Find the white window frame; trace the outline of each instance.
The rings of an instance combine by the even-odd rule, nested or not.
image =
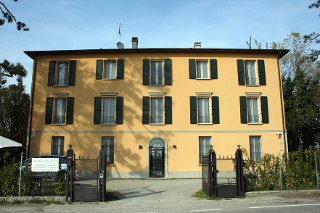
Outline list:
[[[247,123],[250,124],[262,124],[262,118],[261,103],[260,96],[246,96],[247,112]],[[250,122],[249,117],[249,107],[250,107],[248,103],[248,99],[256,99],[257,101],[258,117],[258,121],[254,122]]]
[[[64,136],[52,136],[51,147],[51,155],[64,156]],[[54,148],[57,147],[57,154],[53,153],[53,148]],[[58,142],[58,146],[54,146],[54,143],[57,142]],[[58,141],[55,141],[56,139]],[[62,142],[62,147],[61,145]],[[61,152],[62,149],[62,154]]]
[[[53,100],[52,121],[53,121],[52,124],[57,125],[64,125],[66,124],[66,120],[67,106],[67,98],[65,97],[54,97]],[[65,102],[64,115],[63,113],[64,121],[62,122],[56,122],[57,120],[57,110],[56,105],[57,107],[57,101],[60,100],[64,100]]]
[[[163,96],[151,96],[153,97],[149,97],[150,102],[149,111],[150,112],[149,115],[149,123],[153,125],[165,124],[165,100]],[[163,115],[159,115],[160,118],[162,116],[162,122],[152,122],[152,99],[161,99],[162,101],[162,114]]]
[[[201,166],[202,162],[202,157],[208,155],[209,153],[210,147],[212,144],[212,137],[210,136],[199,136],[198,140],[199,142],[198,141],[199,149],[199,163]],[[203,144],[200,143],[204,141],[201,141],[201,138],[209,138],[209,147],[207,151],[206,149],[207,153],[208,154],[203,153],[201,147],[203,147]]]
[[[244,60],[244,69],[245,81],[245,85],[248,86],[257,86],[261,85],[259,83],[259,78],[258,65],[257,60]],[[255,79],[254,77],[255,81],[253,84],[253,80],[250,80],[247,76],[247,64],[251,62],[255,63],[254,64],[254,66],[253,66],[255,70],[254,69]]]
[[[262,143],[261,136],[259,135],[251,135],[250,137],[249,135],[249,139],[250,155],[250,159],[254,161],[261,161],[262,157]],[[259,139],[258,143],[259,143],[260,150],[257,150],[256,141],[256,139],[251,145],[252,141],[251,143],[251,138],[257,138]],[[253,150],[251,149],[253,146]]]
[[[115,137],[113,136],[102,136],[101,139],[101,145],[104,146],[108,147],[106,143],[106,145],[103,144],[103,140],[106,139],[112,139],[113,141],[112,140],[113,144],[113,148],[112,152],[113,156],[113,162],[110,162],[110,157],[111,155],[106,152],[105,155],[106,153],[106,159],[107,163],[112,164],[114,164],[115,160]],[[110,148],[110,144],[109,147],[109,151],[111,150]]]
[[[70,65],[68,61],[57,61],[56,64],[55,68],[54,81],[54,86],[68,86],[69,74]],[[61,64],[66,64],[65,76],[64,79],[59,79],[59,65]]]
[[[204,59],[202,60],[196,60],[195,67],[196,65],[196,79],[211,79],[210,73],[210,69],[209,65],[208,60],[204,60]],[[207,67],[207,75],[208,77],[206,78],[202,77],[198,77],[198,63],[206,63]]]
[[[211,99],[212,100],[211,96],[197,96],[197,123],[200,124],[212,124],[212,103]],[[200,118],[199,120],[199,99],[208,99],[209,105],[209,122],[199,122]]]
[[[101,110],[100,117],[101,115],[100,121],[101,119],[101,125],[116,125],[116,113],[117,115],[116,110],[116,96],[102,96],[101,99]],[[104,107],[105,99],[113,99],[114,101],[114,116],[104,115]],[[104,117],[113,117],[114,121],[115,122],[104,122]]]
[[[164,86],[164,81],[165,81],[164,77],[165,79],[164,73],[165,69],[164,71],[164,60],[150,60],[150,69],[149,84],[151,86]],[[161,80],[160,84],[152,84],[152,63],[155,62],[160,62],[162,67],[162,73],[161,78],[162,76],[162,82]]]
[[[102,76],[103,80],[116,80],[117,78],[117,71],[118,73],[117,66],[117,60],[113,59],[109,59],[107,60],[103,60],[103,71]],[[115,72],[114,78],[107,78],[105,74],[106,74],[106,63],[110,62],[108,63],[113,63],[115,64],[115,68],[114,72]]]

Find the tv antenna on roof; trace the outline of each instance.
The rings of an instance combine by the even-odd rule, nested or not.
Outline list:
[[[121,38],[122,30],[121,32],[122,28],[122,25],[123,27],[122,23],[120,23],[118,28],[119,42],[117,42],[117,45],[118,49],[124,49],[124,46],[122,42],[121,43]]]

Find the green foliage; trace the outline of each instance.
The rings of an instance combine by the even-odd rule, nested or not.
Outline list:
[[[10,85],[9,87],[0,89],[0,135],[21,143],[26,144],[28,121],[29,105],[30,99],[29,95],[25,93],[23,84],[19,84],[17,85]]]
[[[1,1],[0,2],[0,9],[2,13],[3,17],[4,18],[0,18],[0,26],[5,24],[6,22],[9,23],[16,23],[17,30],[21,31],[29,31],[29,29],[26,25],[26,24],[20,21],[18,21],[12,13],[5,4]],[[19,0],[14,0],[12,1],[16,2]]]
[[[65,175],[65,171],[59,171],[55,181],[54,189],[55,195],[61,196],[65,195],[66,191],[66,186]]]
[[[15,162],[10,162],[10,159],[8,159],[10,153],[6,152],[3,157],[3,165],[0,171],[0,195],[7,196],[12,195],[16,195],[18,192],[18,186],[19,168],[19,163]]]
[[[316,187],[315,153],[314,149],[310,147],[303,151],[301,148],[297,151],[291,152],[287,158],[284,156],[280,157],[268,154],[265,154],[261,160],[257,162],[249,159],[248,155],[246,150],[243,150],[245,160],[244,161],[245,186],[247,191],[271,190],[288,189],[311,189]],[[319,172],[320,155],[320,151],[317,149],[317,160],[318,170]]]

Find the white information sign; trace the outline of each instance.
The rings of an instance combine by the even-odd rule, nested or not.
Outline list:
[[[59,170],[59,158],[32,158],[31,171],[34,172],[58,172]]]

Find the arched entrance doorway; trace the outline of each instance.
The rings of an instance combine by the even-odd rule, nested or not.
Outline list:
[[[154,138],[150,141],[149,146],[149,176],[152,177],[164,177],[165,175],[165,145],[164,141],[160,138]]]

